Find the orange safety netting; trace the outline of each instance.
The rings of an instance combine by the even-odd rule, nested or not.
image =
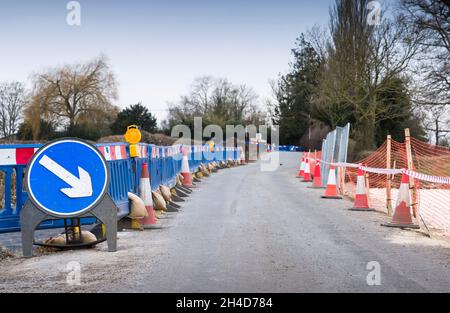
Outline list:
[[[436,183],[415,178],[414,183],[417,197],[413,197],[414,188],[411,192],[412,200],[416,199],[416,204],[418,221],[422,222],[433,232],[450,233],[450,185]],[[450,149],[428,144],[411,137],[411,147],[414,166],[413,170],[419,173],[433,176],[450,177]],[[367,190],[371,207],[379,211],[387,213],[389,204],[395,210],[397,196],[402,174],[391,175],[366,173]],[[387,158],[388,142],[386,142],[374,152],[362,160],[358,162],[368,167],[385,169],[389,167],[393,169],[408,169],[406,144],[391,140],[391,157],[389,162]],[[341,194],[354,198],[356,186],[357,168],[340,168],[341,174]],[[389,195],[387,186],[391,183],[391,194]]]

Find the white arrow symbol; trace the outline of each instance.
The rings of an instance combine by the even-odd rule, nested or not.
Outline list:
[[[90,175],[82,167],[78,167],[79,178],[78,178],[47,156],[45,154],[39,161],[39,163],[66,183],[72,187],[70,188],[64,188],[60,190],[70,198],[81,198],[88,197],[92,196],[92,183]]]

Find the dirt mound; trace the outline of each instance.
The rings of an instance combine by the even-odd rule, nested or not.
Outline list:
[[[175,143],[180,144],[193,144],[195,141],[188,139],[185,140],[168,136],[158,133],[155,134],[144,131],[141,131],[142,137],[141,142],[144,143],[153,144],[159,146],[169,146],[175,144]],[[106,143],[121,142],[125,142],[125,139],[123,135],[116,135],[112,136],[109,136],[98,139],[98,143]],[[202,144],[201,142],[197,144]]]
[[[170,145],[172,145],[176,140],[176,138],[174,138],[167,136],[163,134],[153,134],[145,131],[141,131],[142,135],[141,143],[146,143],[165,146]],[[125,139],[123,135],[112,135],[114,136],[109,136],[101,138],[97,141],[100,143],[124,142],[125,142]]]

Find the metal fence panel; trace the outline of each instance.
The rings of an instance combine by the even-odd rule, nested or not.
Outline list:
[[[344,127],[338,127],[333,131],[328,134],[326,139],[322,142],[322,161],[326,161],[321,163],[322,182],[325,187],[328,180],[328,175],[330,168],[328,163],[337,162],[347,162],[348,145],[350,130],[350,124],[348,124]],[[339,185],[339,180],[337,179],[337,184]]]

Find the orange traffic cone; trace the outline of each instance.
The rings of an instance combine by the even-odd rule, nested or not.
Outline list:
[[[365,174],[360,165],[358,169],[357,183],[356,190],[354,207],[349,210],[356,211],[374,211],[376,210],[370,208],[368,198],[365,181]]]
[[[191,188],[194,187],[193,182],[192,174],[191,174],[188,160],[187,156],[187,152],[185,147],[183,147],[182,150],[182,159],[181,174],[183,177],[183,186]]]
[[[320,160],[318,159],[316,159],[316,161],[314,173],[313,185],[310,187],[308,188],[317,189],[321,189],[323,188],[321,174]]]
[[[310,167],[309,161],[309,157],[307,157],[305,162],[304,177],[303,182],[312,182]]]
[[[330,167],[325,195],[321,198],[328,199],[342,199],[342,197],[338,195],[337,191],[336,180],[336,170],[334,165],[331,165]]]
[[[411,204],[409,188],[409,176],[403,173],[401,184],[399,190],[396,209],[393,217],[392,222],[385,224],[381,224],[384,226],[390,227],[407,228],[418,229],[421,227],[414,223],[412,218],[411,211]]]
[[[304,160],[305,160],[304,156],[302,156],[300,168],[297,178],[303,178],[304,174]]]
[[[141,225],[144,229],[151,229],[162,228],[158,225],[153,206],[152,194],[151,190],[150,177],[147,163],[142,163],[142,167],[139,190],[139,197],[143,200],[146,207],[149,216],[139,221]]]

